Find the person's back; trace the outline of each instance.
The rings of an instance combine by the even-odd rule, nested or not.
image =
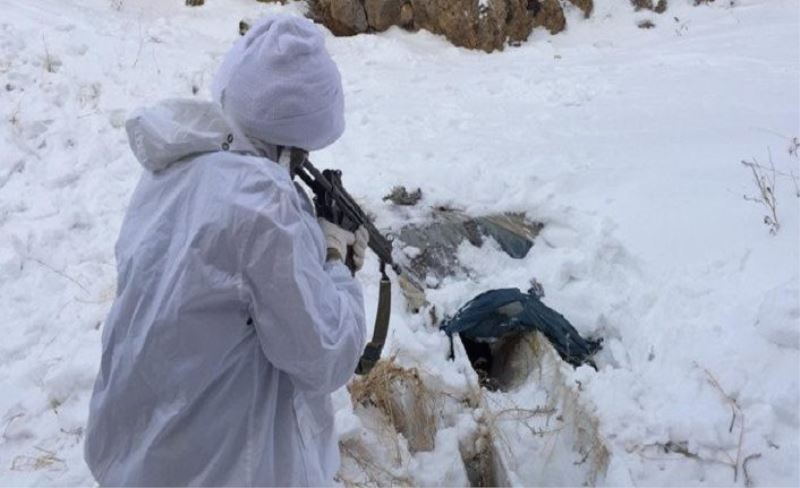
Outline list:
[[[147,169],[135,191],[117,242],[118,294],[104,328],[102,361],[93,396],[86,442],[86,460],[96,478],[102,485],[318,485],[331,483],[338,464],[338,450],[333,430],[329,393],[344,384],[352,374],[364,344],[364,318],[360,288],[341,261],[326,262],[328,243],[303,195],[295,188],[286,169],[263,156],[276,157],[277,148],[247,136],[215,103],[173,100],[136,113],[126,125],[135,155]],[[295,19],[277,19],[294,27]]]

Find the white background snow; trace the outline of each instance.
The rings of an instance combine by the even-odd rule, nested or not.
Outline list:
[[[560,367],[560,380],[571,393],[609,457],[593,481],[605,485],[800,485],[800,307],[798,295],[798,196],[790,174],[800,172],[791,139],[800,136],[800,60],[797,0],[734,0],[693,8],[691,0],[672,1],[666,14],[634,13],[626,0],[596,0],[595,14],[587,21],[571,9],[568,32],[553,36],[538,31],[520,47],[489,55],[457,48],[429,33],[388,32],[326,41],[345,79],[348,130],[338,143],[313,157],[318,166],[342,168],[346,185],[387,230],[424,217],[431,206],[450,205],[475,214],[518,210],[546,225],[526,259],[514,261],[491,246],[461,248],[461,259],[475,270],[474,277],[449,280],[428,296],[442,313],[451,313],[475,294],[490,287],[527,287],[531,277],[544,284],[547,303],[565,315],[582,334],[606,338],[598,369]],[[130,153],[122,126],[129,110],[165,97],[208,97],[208,85],[220,58],[237,36],[237,21],[277,11],[301,12],[299,5],[268,5],[249,0],[208,0],[205,7],[189,9],[179,0],[0,0],[0,485],[90,485],[93,481],[82,459],[82,434],[100,351],[100,329],[116,288],[113,246],[126,205],[141,170]],[[513,418],[496,417],[507,481],[522,485],[583,483],[585,471],[571,446],[580,438],[536,436]],[[418,367],[429,387],[451,396],[475,390],[475,378],[462,360],[447,362],[448,341],[420,316],[406,313],[398,293],[387,354],[406,367]],[[458,446],[485,412],[450,407],[441,413],[434,451],[407,455],[404,463],[385,462],[392,475],[417,484],[467,484]],[[775,190],[780,231],[772,236],[763,221],[764,209],[742,196],[758,194],[752,175],[739,161],[754,159],[767,166],[770,154],[777,171]],[[363,435],[372,419],[356,414],[344,389],[335,397],[343,440]],[[537,408],[545,393],[534,378],[512,393],[486,395],[493,403]],[[422,188],[425,196],[418,209],[399,211],[380,199],[395,184]],[[369,315],[375,312],[377,265],[372,257],[362,275]],[[636,28],[642,19],[654,20],[655,29]]]

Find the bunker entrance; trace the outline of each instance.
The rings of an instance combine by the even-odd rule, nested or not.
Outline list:
[[[536,366],[537,362],[536,354],[537,350],[538,333],[533,331],[511,333],[491,342],[481,341],[462,336],[453,339],[462,342],[468,358],[479,379],[480,385],[491,391],[510,391],[524,383]]]

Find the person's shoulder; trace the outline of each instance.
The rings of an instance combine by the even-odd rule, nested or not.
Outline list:
[[[292,182],[287,171],[274,162],[266,158],[253,155],[231,152],[219,152],[202,156],[195,162],[201,167],[206,177],[224,185],[226,190],[235,193],[261,193],[266,191],[284,193],[294,191]]]

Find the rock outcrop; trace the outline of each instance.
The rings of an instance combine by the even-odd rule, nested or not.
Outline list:
[[[444,36],[455,45],[472,49],[479,49],[489,52],[503,49],[506,44],[517,44],[527,39],[534,27],[542,27],[554,34],[566,29],[566,18],[563,11],[562,0],[309,0],[310,16],[316,21],[325,25],[336,35],[345,36],[368,32],[381,32],[395,25],[410,30],[424,29]],[[567,0],[589,17],[593,8],[593,0]]]
[[[558,0],[531,0],[528,5],[533,4],[537,7],[531,11],[534,13],[534,27],[545,27],[552,35],[563,31],[566,27],[566,19],[561,5]]]

